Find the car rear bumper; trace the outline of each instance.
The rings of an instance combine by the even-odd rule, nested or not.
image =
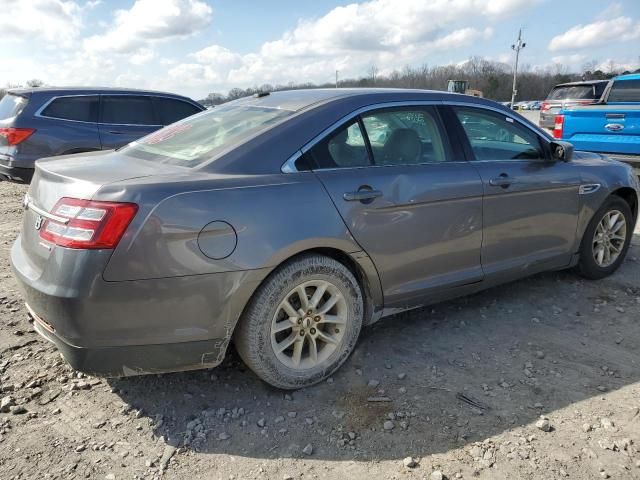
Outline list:
[[[57,346],[66,360],[76,369],[95,375],[117,376],[176,371],[214,367],[221,362],[240,314],[254,290],[268,272],[260,270],[230,272],[134,281],[109,282],[101,276],[112,252],[107,250],[72,250],[54,246],[46,266],[40,270],[26,256],[19,236],[11,250],[11,265],[38,332]]]
[[[0,157],[0,179],[21,183],[30,183],[34,173],[34,168],[27,168],[14,166],[10,164],[9,160],[3,157]]]
[[[53,326],[39,317],[27,304],[27,308],[34,322],[35,330],[42,336],[56,346],[66,361],[76,370],[92,375],[108,377],[117,377],[190,370],[217,366],[224,357],[227,343],[226,339],[216,339],[201,341],[182,342],[165,344],[107,347],[81,347],[73,345],[57,335]]]

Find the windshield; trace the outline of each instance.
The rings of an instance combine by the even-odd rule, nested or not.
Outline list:
[[[0,99],[0,120],[4,120],[16,116],[23,109],[27,102],[25,98],[20,96],[11,94],[8,94]]]
[[[196,167],[232,146],[240,143],[295,112],[287,110],[250,106],[236,106],[230,105],[218,107],[170,125],[124,147],[121,151],[128,155],[163,163],[188,167]]]
[[[569,86],[555,87],[550,93],[547,99],[548,100],[583,99],[595,99],[594,89],[594,85],[575,85],[573,86]]]

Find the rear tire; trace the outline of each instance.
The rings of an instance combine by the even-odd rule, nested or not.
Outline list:
[[[618,269],[624,260],[629,247],[633,231],[634,223],[630,207],[624,200],[616,196],[610,196],[594,215],[584,233],[580,249],[580,258],[577,268],[579,274],[588,279],[600,279],[610,275]]]
[[[315,254],[305,254],[290,261],[273,272],[254,294],[240,320],[234,335],[236,349],[246,365],[263,380],[273,386],[284,389],[296,389],[316,384],[329,376],[340,367],[354,349],[363,321],[364,312],[362,291],[352,272],[341,263],[331,258]]]

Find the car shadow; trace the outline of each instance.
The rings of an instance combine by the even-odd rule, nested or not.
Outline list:
[[[243,365],[231,347],[224,364],[212,370],[109,380],[112,390],[139,416],[149,418],[155,437],[162,437],[166,443],[198,452],[219,453],[258,458],[305,458],[304,446],[313,445],[313,458],[364,461],[428,456],[479,441],[515,427],[535,422],[541,414],[549,414],[581,401],[640,381],[637,354],[640,343],[640,326],[636,320],[640,311],[640,237],[636,235],[627,261],[616,275],[598,282],[586,281],[569,271],[542,274],[470,296],[391,317],[363,330],[355,352],[331,379],[313,387],[288,393],[268,387]]]

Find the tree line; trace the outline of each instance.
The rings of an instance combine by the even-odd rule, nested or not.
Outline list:
[[[358,87],[401,88],[446,90],[448,80],[468,80],[468,88],[482,91],[484,97],[498,101],[511,101],[513,71],[510,65],[485,59],[480,57],[473,57],[460,65],[408,67],[397,70],[388,75],[379,75],[378,66],[372,65],[366,75],[359,78],[339,80],[337,86],[341,88]],[[605,71],[596,68],[597,62],[593,61],[584,65],[580,72],[568,72],[566,67],[559,64],[543,69],[531,69],[525,64],[517,75],[517,100],[544,100],[555,85],[572,81],[609,79],[614,76],[631,72],[617,70],[612,62]],[[198,102],[206,106],[212,106],[260,92],[310,88],[336,88],[336,83],[330,82],[320,84],[291,82],[277,85],[265,84],[246,89],[233,88],[226,94],[212,92]]]
[[[498,101],[510,101],[513,77],[512,67],[504,63],[493,61],[480,57],[473,57],[459,65],[407,67],[400,70],[395,70],[387,75],[380,75],[377,65],[372,65],[366,74],[358,78],[339,80],[337,86],[341,88],[359,87],[400,88],[446,90],[448,80],[468,80],[468,88],[482,91],[484,97]],[[597,68],[596,60],[584,64],[580,72],[569,72],[565,66],[558,64],[542,69],[532,69],[525,64],[518,73],[517,86],[517,100],[544,100],[550,91],[556,84],[582,80],[601,80],[632,72],[616,69],[615,63],[610,62],[605,71]],[[318,84],[309,82],[305,83],[290,82],[286,84],[264,84],[245,89],[233,88],[226,94],[213,92],[198,101],[206,106],[212,106],[257,93],[295,89],[316,88],[333,88],[337,85],[333,82]],[[24,84],[30,87],[38,87],[46,85],[41,79],[31,79]],[[22,85],[8,85],[0,90],[0,99],[4,96],[7,90]],[[640,73],[638,68],[635,73]]]

